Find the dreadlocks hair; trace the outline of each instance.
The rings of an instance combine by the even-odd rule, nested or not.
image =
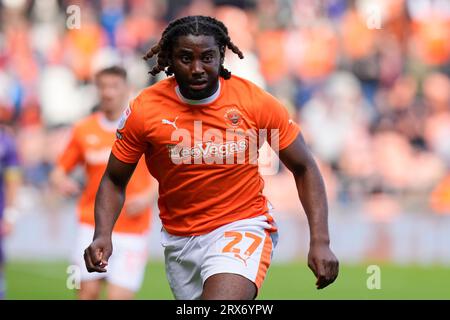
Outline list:
[[[213,36],[218,44],[222,61],[219,72],[219,75],[225,79],[229,79],[232,73],[223,67],[223,60],[226,47],[239,56],[240,60],[244,58],[243,54],[240,50],[231,40],[228,34],[228,30],[222,22],[212,17],[206,16],[188,16],[172,21],[163,32],[161,38],[158,43],[151,48],[143,57],[145,61],[157,55],[157,64],[148,72],[154,76],[163,70],[169,76],[174,74],[169,65],[169,61],[172,49],[176,39],[180,36],[192,35],[197,36],[202,35]]]

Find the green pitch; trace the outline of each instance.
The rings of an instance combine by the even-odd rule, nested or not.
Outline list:
[[[321,290],[316,290],[314,284],[314,278],[305,263],[298,262],[289,264],[274,264],[270,269],[258,299],[450,299],[450,267],[438,266],[426,267],[381,265],[381,289],[368,290],[367,285],[367,280],[370,275],[366,271],[369,264],[361,265],[342,265],[338,279],[331,287]],[[68,275],[66,272],[67,262],[29,262],[15,261],[7,263],[6,270],[8,299],[75,299],[75,291],[67,289],[66,284]],[[149,263],[144,284],[138,295],[138,299],[173,299],[165,275],[163,263]]]

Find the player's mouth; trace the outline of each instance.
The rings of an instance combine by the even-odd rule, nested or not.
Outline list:
[[[206,88],[208,84],[208,81],[206,80],[203,80],[199,81],[194,81],[189,84],[190,89],[197,91],[202,90]]]

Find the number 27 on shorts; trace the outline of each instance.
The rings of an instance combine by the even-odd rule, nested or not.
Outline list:
[[[231,238],[231,241],[223,248],[222,253],[233,253],[235,257],[243,261],[244,265],[247,265],[247,261],[255,251],[261,243],[263,238],[250,232],[244,232],[228,231],[224,233],[224,238]],[[249,243],[245,252],[241,256],[241,250],[239,247],[240,245],[242,249],[242,242]]]

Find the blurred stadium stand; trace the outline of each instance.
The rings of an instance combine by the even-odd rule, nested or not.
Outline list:
[[[0,119],[9,122],[15,131],[23,166],[25,182],[20,194],[20,205],[23,212],[15,232],[7,241],[7,252],[11,258],[43,258],[68,257],[75,230],[75,198],[68,202],[54,195],[48,185],[48,175],[58,153],[65,142],[72,123],[89,113],[97,102],[91,76],[100,68],[117,63],[126,66],[135,95],[144,87],[164,77],[153,78],[147,74],[149,66],[140,58],[158,39],[169,20],[187,14],[214,15],[228,26],[232,40],[244,51],[245,59],[240,61],[231,53],[227,53],[226,64],[233,73],[250,79],[280,98],[301,126],[304,134],[322,168],[329,196],[332,245],[342,261],[378,260],[411,263],[450,263],[450,16],[450,1],[442,0],[287,0],[237,1],[105,0],[101,1],[1,0],[0,8]],[[282,167],[278,174],[266,176],[266,194],[275,208],[275,215],[280,227],[281,239],[275,258],[281,260],[305,258],[308,235],[306,223],[291,175]],[[66,23],[70,15],[65,11],[71,4],[81,7],[81,29],[68,29]],[[158,230],[160,225],[156,216],[151,239],[151,256],[162,258]]]

